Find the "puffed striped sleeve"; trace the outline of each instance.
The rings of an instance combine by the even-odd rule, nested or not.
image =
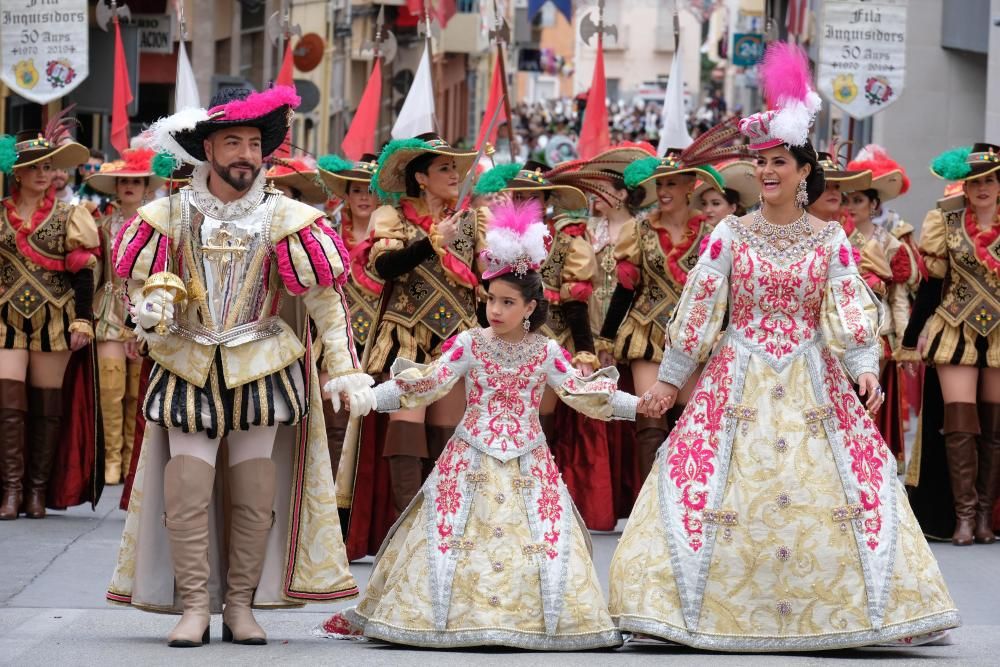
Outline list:
[[[947,275],[949,266],[947,242],[947,227],[942,210],[935,208],[927,213],[922,226],[919,244],[919,249],[923,257],[929,277],[934,278],[943,278]]]
[[[639,227],[637,219],[633,218],[626,222],[620,231],[614,252],[614,256],[617,263],[617,278],[620,285],[630,290],[636,290],[641,280],[639,266],[641,262],[641,251],[639,239]]]
[[[75,273],[85,269],[96,269],[101,252],[100,238],[96,222],[90,213],[85,207],[77,205],[73,207],[67,221],[65,237],[66,267],[70,273]]]
[[[822,308],[822,327],[826,341],[832,351],[840,357],[847,372],[855,380],[863,373],[869,372],[879,375],[880,348],[879,333],[883,325],[884,315],[879,299],[860,274],[850,244],[842,230],[834,242]]]
[[[563,265],[559,298],[561,303],[572,301],[588,302],[593,291],[593,281],[596,270],[596,257],[592,246],[586,236],[586,228],[584,223],[567,226],[562,231],[571,237]]]
[[[113,243],[112,252],[115,270],[120,278],[143,282],[151,275],[164,270],[167,264],[169,243],[168,238],[155,229],[150,223],[137,214],[119,230]]]

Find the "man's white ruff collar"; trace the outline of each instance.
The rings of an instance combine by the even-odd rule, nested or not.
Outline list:
[[[208,190],[207,181],[212,169],[211,164],[203,163],[196,166],[193,171],[190,182],[190,186],[193,191],[193,200],[196,206],[206,215],[218,220],[231,220],[244,217],[260,205],[263,199],[266,180],[265,169],[261,169],[251,186],[243,196],[229,203],[224,203],[217,198]]]

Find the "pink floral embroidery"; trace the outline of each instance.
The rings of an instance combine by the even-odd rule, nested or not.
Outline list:
[[[454,346],[457,340],[457,335],[455,335],[450,337],[441,344],[441,352],[446,353]]]
[[[883,470],[892,458],[887,447],[865,409],[847,381],[840,364],[828,349],[822,349],[824,372],[823,380],[827,395],[834,407],[838,430],[842,435],[845,447],[851,460],[851,471],[859,487],[859,501],[866,513],[863,523],[867,547],[873,551],[879,546],[882,523],[880,493],[883,482]]]
[[[560,358],[554,359],[554,364],[558,370],[562,373],[566,373],[568,370],[567,366]]]
[[[718,239],[711,245],[711,251],[710,255],[713,260],[717,259],[721,253],[722,249],[722,239]]]
[[[866,345],[868,337],[864,313],[860,303],[858,292],[852,280],[845,279],[834,285],[836,297],[842,313],[842,321],[845,328],[852,336],[855,343],[860,346]]]
[[[438,517],[437,527],[439,539],[438,550],[445,554],[449,549],[448,539],[453,535],[454,528],[452,522],[461,506],[463,500],[460,475],[468,469],[470,465],[468,454],[470,446],[466,442],[459,440],[452,440],[447,446],[436,464],[438,479],[435,489],[436,495],[435,506]]]
[[[457,347],[451,354],[450,359],[454,362],[459,360],[463,355],[464,351],[464,347]]]
[[[716,469],[714,463],[724,425],[724,410],[728,402],[732,380],[732,364],[735,359],[735,350],[730,346],[725,346],[718,351],[707,366],[683,414],[669,437],[667,460],[669,478],[681,492],[680,503],[683,510],[682,522],[689,539],[688,544],[693,551],[698,551],[703,544],[703,527],[700,513],[707,506],[709,482]]]
[[[718,288],[719,280],[717,276],[709,274],[701,277],[694,291],[693,303],[685,320],[682,348],[687,355],[693,356],[701,341],[704,326],[708,321],[710,313],[710,305]]]
[[[543,536],[544,541],[550,545],[545,554],[551,559],[555,559],[559,553],[557,548],[561,533],[558,529],[558,522],[562,519],[563,509],[560,498],[560,473],[548,447],[537,447],[532,452],[534,462],[531,468],[531,475],[540,483],[540,492],[537,507],[538,516],[542,523],[547,526]]]
[[[850,251],[846,245],[841,245],[839,252],[839,259],[842,265],[846,267],[850,265],[850,261],[851,257]]]

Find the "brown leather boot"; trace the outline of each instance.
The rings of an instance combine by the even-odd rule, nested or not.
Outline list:
[[[208,515],[215,479],[215,468],[199,458],[186,455],[171,457],[164,469],[164,495],[165,523],[169,539],[175,586],[183,607],[182,617],[168,636],[168,647],[196,647],[209,643],[209,626],[210,614],[208,584],[210,569],[208,557],[209,541]]]
[[[123,478],[127,476],[130,470],[135,434],[136,421],[139,408],[139,396],[141,381],[142,359],[126,361],[126,378],[123,420],[123,439],[121,461]]]
[[[276,467],[271,459],[258,458],[245,461],[229,468],[228,473],[231,504],[231,516],[227,586],[223,616],[223,640],[246,645],[266,645],[266,633],[257,623],[252,613],[253,595],[259,583],[265,558],[267,542],[273,522],[273,506],[276,482]]]
[[[61,389],[29,387],[28,466],[24,507],[24,513],[28,518],[39,519],[46,517],[46,498],[47,488],[60,438],[63,409]]]
[[[329,454],[331,462],[333,477],[336,480],[348,424],[350,417],[350,413],[344,409],[339,412],[334,411],[331,401],[323,400],[323,408]]]
[[[668,432],[666,416],[657,418],[647,417],[636,417],[636,441],[641,479],[646,480],[653,466],[657,452],[666,439]]]
[[[956,519],[956,525],[952,540],[955,546],[968,546],[974,543],[974,528],[978,503],[976,489],[978,453],[976,440],[980,430],[976,403],[945,403],[944,408],[944,437]]]
[[[454,434],[456,427],[448,426],[427,425],[426,429],[427,437],[427,446],[428,454],[423,460],[422,478],[421,482],[427,478],[433,470],[437,460],[443,452],[446,446]]]
[[[108,485],[116,485],[121,483],[122,473],[122,452],[124,440],[123,421],[123,404],[126,386],[126,375],[125,360],[101,356],[98,360],[100,379],[100,401],[103,424],[105,458],[104,482]]]
[[[981,433],[978,443],[978,471],[976,488],[978,500],[974,537],[977,543],[990,544],[996,542],[996,535],[993,529],[993,507],[1000,489],[1000,404],[992,403],[980,403],[978,407],[981,427]]]
[[[387,429],[383,456],[389,459],[390,482],[392,490],[394,505],[397,511],[403,511],[420,490],[423,480],[423,459],[428,457],[427,434],[423,423],[390,420]]]
[[[7,379],[0,379],[0,483],[3,487],[2,501],[0,501],[0,520],[13,520],[17,519],[22,500],[22,484],[24,473],[25,424],[27,408],[26,386],[24,382]]]

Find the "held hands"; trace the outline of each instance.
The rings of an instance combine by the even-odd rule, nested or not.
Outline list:
[[[91,338],[86,334],[78,332],[74,332],[70,334],[70,350],[75,352],[83,348],[91,342]]]
[[[862,398],[866,398],[865,405],[867,411],[872,415],[878,412],[884,401],[884,394],[882,389],[879,385],[876,375],[872,373],[863,373],[858,377],[859,394]]]
[[[582,377],[588,377],[592,375],[595,371],[592,365],[587,363],[580,362],[574,365],[574,366],[579,373],[580,373]]]
[[[678,393],[678,387],[659,381],[640,397],[640,401],[637,407],[637,413],[649,417],[660,417],[668,410],[674,406]]]
[[[355,416],[365,416],[375,407],[376,397],[372,387],[374,381],[369,375],[362,373],[353,373],[348,375],[341,376],[326,383],[324,390],[329,396],[335,412],[340,412],[342,405],[346,408]]]
[[[175,316],[174,309],[174,299],[172,293],[165,289],[159,288],[151,290],[137,305],[134,314],[135,319],[143,330],[151,331],[162,322],[169,326],[173,321]]]
[[[602,350],[597,353],[602,368],[607,367],[612,367],[616,366],[616,361],[613,355],[603,350]]]

